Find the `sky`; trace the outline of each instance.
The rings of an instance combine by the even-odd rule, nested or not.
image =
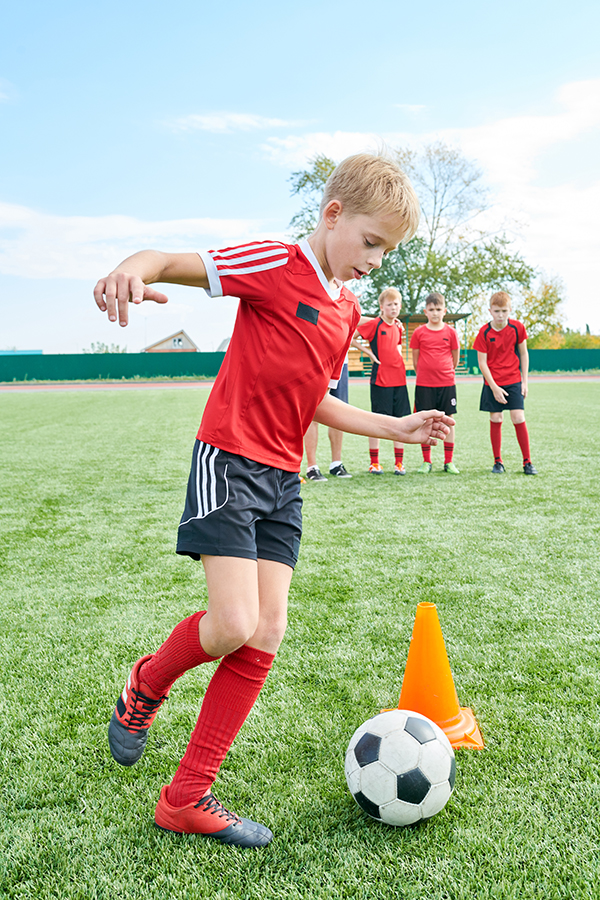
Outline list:
[[[203,351],[212,351],[231,333],[237,304],[232,298],[211,299],[200,289],[168,286],[169,305],[145,304],[133,310],[130,325],[124,330],[98,311],[92,297],[93,284],[131,253],[144,248],[177,251],[217,248],[260,238],[285,239],[301,201],[291,195],[289,177],[321,152],[337,160],[354,152],[446,142],[477,164],[493,203],[489,221],[508,225],[514,248],[545,277],[562,279],[566,325],[600,334],[600,265],[598,213],[600,206],[600,3],[584,1],[567,4],[546,0],[506,0],[501,6],[476,2],[338,2],[201,4],[185,0],[88,3],[60,0],[52,3],[24,1],[3,12],[0,98],[0,349],[41,349],[47,353],[77,353],[99,342],[124,346],[132,353],[183,328]]]

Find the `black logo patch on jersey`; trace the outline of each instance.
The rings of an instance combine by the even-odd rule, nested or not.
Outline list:
[[[387,331],[383,330],[380,331],[382,332],[380,332],[382,336],[383,336],[387,335]]]
[[[299,302],[296,313],[296,317],[300,318],[306,321],[316,325],[318,324],[319,310],[301,302]]]

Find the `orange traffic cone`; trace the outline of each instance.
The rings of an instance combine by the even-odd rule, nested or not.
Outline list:
[[[417,607],[415,620],[398,708],[416,711],[431,719],[443,730],[453,747],[467,747],[483,749],[483,740],[472,710],[460,707],[455,687],[435,604],[428,602],[420,602]]]

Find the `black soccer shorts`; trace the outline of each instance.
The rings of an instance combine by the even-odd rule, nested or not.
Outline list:
[[[495,398],[489,385],[485,384],[483,386],[480,401],[480,411],[493,412],[502,412],[505,410],[518,409],[523,410],[525,398],[522,393],[522,382],[501,386],[508,394],[506,405],[499,403]]]
[[[337,388],[331,388],[329,392],[330,394],[348,404],[349,394],[349,383],[348,364],[344,363]]]
[[[436,409],[443,412],[447,415],[452,416],[457,413],[456,386],[453,385],[433,387],[416,385],[415,390],[415,411],[418,412],[424,410]]]
[[[297,561],[302,531],[300,480],[298,474],[275,468],[219,449],[196,439],[188,484],[185,508],[178,530],[177,553],[199,560],[202,555],[226,556],[277,561],[294,568]]]
[[[371,384],[370,388],[371,408],[372,412],[380,414],[398,417],[403,417],[411,414],[410,402],[406,385],[389,387]]]

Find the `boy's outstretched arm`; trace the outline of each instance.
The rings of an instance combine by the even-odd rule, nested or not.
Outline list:
[[[456,421],[437,410],[424,411],[402,418],[372,413],[349,405],[332,396],[327,394],[317,409],[314,417],[315,421],[345,432],[404,443],[436,444],[438,440],[443,440],[449,432],[450,428]]]
[[[125,260],[107,276],[99,280],[94,289],[94,297],[100,310],[108,313],[109,321],[119,320],[120,326],[126,326],[128,322],[128,302],[138,303],[149,300],[160,303],[165,303],[169,300],[166,295],[148,286],[155,282],[172,283],[207,288],[209,284],[204,264],[197,253],[166,253],[150,250],[146,250],[135,254]]]

